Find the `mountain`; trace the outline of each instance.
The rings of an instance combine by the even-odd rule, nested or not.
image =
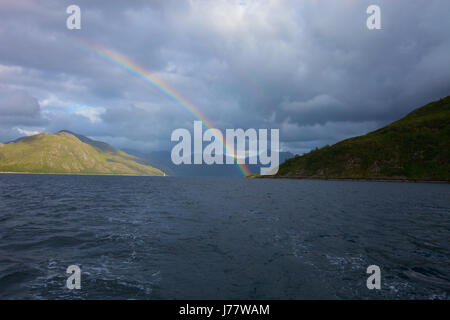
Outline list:
[[[240,177],[243,175],[236,165],[222,165],[214,164],[210,165],[204,164],[186,164],[174,165],[171,159],[171,151],[157,151],[145,153],[129,149],[125,149],[126,152],[147,160],[146,163],[175,176],[217,176]],[[287,152],[280,152],[279,157],[280,163],[294,156],[294,154]],[[259,173],[260,171],[261,165],[252,165],[246,164],[247,168],[253,173]],[[247,164],[249,162],[247,157],[246,162]]]
[[[348,139],[331,146],[326,146],[288,160],[281,165],[277,174],[278,177],[345,178],[382,178],[438,180],[449,180],[450,176],[450,96],[430,103],[413,111],[401,119],[389,125],[365,135]]]
[[[107,174],[144,175],[148,176],[163,175],[163,172],[151,166],[144,164],[144,160],[134,156],[130,155],[103,142],[93,140],[83,136],[67,131],[61,131],[55,134],[48,134],[44,133],[22,138],[6,144],[0,144],[0,172],[45,173],[90,174]]]

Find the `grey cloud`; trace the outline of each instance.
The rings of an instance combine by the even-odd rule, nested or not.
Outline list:
[[[26,92],[18,90],[10,90],[0,89],[0,124],[11,128],[18,125],[31,126],[45,125],[46,121],[42,116],[40,106],[37,100]]]
[[[102,138],[121,146],[129,144],[137,148],[170,148],[170,131],[179,127],[191,127],[194,117],[151,85],[105,60],[83,45],[84,40],[118,51],[162,79],[196,107],[219,128],[280,128],[282,145],[295,152],[337,141],[352,135],[361,134],[399,118],[414,108],[450,93],[450,40],[445,30],[450,30],[449,2],[444,0],[418,1],[399,0],[323,1],[224,1],[113,1],[73,0],[55,1],[7,0],[0,3],[0,86],[20,88],[39,101],[62,101],[64,106],[49,103],[41,108],[48,122],[44,126],[47,131],[66,129]],[[65,28],[66,6],[77,3],[82,9],[82,30],[70,31]],[[382,30],[369,31],[365,26],[366,9],[369,4],[380,4],[382,11]],[[88,118],[72,113],[70,105],[105,108],[101,123],[92,123]],[[5,136],[14,130],[11,124],[17,115],[11,115],[9,120],[0,124],[0,134]],[[23,100],[17,110],[5,106],[4,115],[21,109],[32,112],[32,103]],[[39,117],[21,116],[22,120],[29,119],[29,125],[37,125]],[[0,91],[0,102],[9,99]]]
[[[23,136],[25,132],[35,132],[48,123],[46,119],[42,117],[40,106],[36,98],[32,97],[28,92],[20,90],[13,90],[2,88],[0,88],[0,142],[6,142],[11,141],[19,136]]]
[[[38,101],[25,92],[19,91],[13,91],[3,95],[0,99],[0,116],[16,116],[21,117],[36,118],[40,117],[40,107]]]

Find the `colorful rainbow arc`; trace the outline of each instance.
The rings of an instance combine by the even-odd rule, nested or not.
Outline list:
[[[208,128],[214,128],[212,122],[191,103],[167,84],[159,79],[144,68],[123,55],[110,49],[98,45],[84,41],[83,42],[79,42],[82,47],[89,49],[101,58],[125,70],[143,80],[155,88],[202,122]],[[236,159],[234,149],[229,146],[224,138],[215,135],[215,139],[218,139],[225,148],[225,154],[232,155]],[[236,165],[244,176],[251,174],[251,172],[245,164],[238,164],[236,160]]]

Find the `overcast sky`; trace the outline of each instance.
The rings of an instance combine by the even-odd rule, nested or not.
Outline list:
[[[177,128],[192,128],[194,118],[182,108],[145,82],[79,45],[85,41],[117,51],[162,79],[205,114],[217,128],[280,128],[281,150],[299,153],[353,136],[369,132],[401,117],[413,109],[438,98],[450,95],[450,0],[370,0],[281,0],[277,1],[251,0],[210,1],[202,0],[120,1],[0,0],[0,141],[6,142],[21,136],[41,132],[55,132],[65,129],[105,141],[119,148],[132,148],[142,151],[171,150],[170,133]],[[81,7],[81,30],[68,30],[66,26],[66,9],[71,3]],[[371,3],[381,7],[381,30],[368,30],[366,9]]]

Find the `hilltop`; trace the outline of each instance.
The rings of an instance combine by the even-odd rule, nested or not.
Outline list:
[[[321,178],[357,178],[382,179],[386,178],[403,179],[450,180],[450,167],[449,163],[450,153],[450,96],[430,103],[413,111],[401,119],[377,130],[364,135],[344,140],[333,145],[314,150],[301,156],[297,156],[284,162],[280,167],[276,177]]]
[[[145,161],[137,157],[130,155],[103,142],[93,140],[81,135],[64,130],[54,134],[43,133],[18,139],[18,140],[4,144],[0,143],[0,172],[27,173],[53,173],[76,174],[105,174],[128,175],[146,175],[150,176],[163,175],[163,172],[151,166],[145,164]]]

